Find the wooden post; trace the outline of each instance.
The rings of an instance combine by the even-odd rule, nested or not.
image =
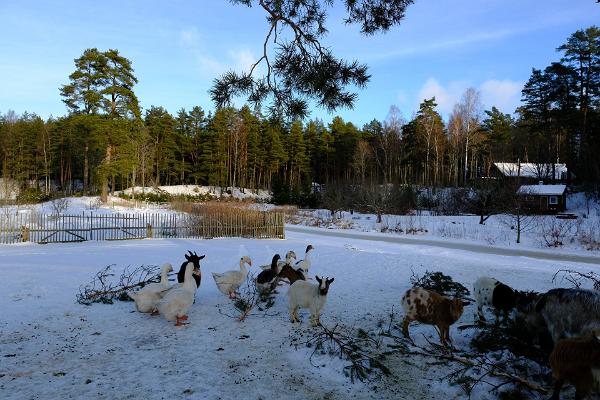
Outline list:
[[[153,236],[153,229],[151,224],[149,222],[146,226],[146,238],[152,238]]]
[[[22,226],[22,241],[24,242],[28,242],[30,239],[30,229],[26,226]]]

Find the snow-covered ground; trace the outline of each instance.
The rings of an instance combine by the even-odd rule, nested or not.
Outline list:
[[[516,218],[506,215],[491,216],[483,225],[479,224],[480,217],[473,215],[447,216],[429,215],[425,212],[408,215],[382,215],[382,223],[377,223],[376,215],[358,213],[340,212],[333,218],[328,210],[299,211],[297,216],[291,218],[290,223],[334,229],[354,230],[364,232],[380,232],[395,235],[434,238],[453,241],[472,242],[502,247],[548,249],[558,252],[587,253],[600,253],[600,205],[596,203],[590,204],[589,211],[582,193],[570,196],[568,213],[576,214],[577,219],[557,219],[555,215],[525,216],[522,221],[521,243],[517,244]]]
[[[116,194],[122,193],[128,195],[135,193],[156,193],[165,192],[171,195],[202,196],[209,195],[216,198],[221,197],[229,198],[229,197],[241,200],[244,199],[250,199],[262,201],[268,201],[271,197],[270,192],[262,189],[256,190],[246,189],[235,187],[224,188],[213,186],[187,185],[173,185],[171,186],[147,187],[142,187],[138,186],[120,191],[116,192]]]
[[[321,236],[313,233],[289,233],[286,240],[223,239],[203,240],[172,239],[39,245],[29,244],[0,246],[0,399],[98,398],[103,399],[186,399],[275,398],[298,399],[460,399],[466,397],[459,389],[439,380],[448,373],[447,367],[428,364],[398,356],[385,361],[395,376],[381,381],[352,384],[342,372],[345,361],[320,355],[314,367],[308,360],[310,349],[290,347],[290,337],[300,330],[309,331],[307,312],[302,312],[303,323],[299,326],[288,321],[286,288],[281,288],[269,316],[254,313],[241,323],[220,313],[232,311],[230,301],[217,290],[210,273],[237,268],[239,256],[249,255],[256,265],[268,263],[275,252],[283,254],[291,248],[300,254],[308,242],[315,246],[311,273],[335,277],[321,321],[328,326],[337,323],[374,330],[379,319],[386,319],[392,307],[398,310],[401,296],[410,286],[411,272],[440,271],[469,286],[480,275],[495,276],[517,289],[546,290],[553,287],[552,276],[557,269],[566,267],[586,272],[596,267],[518,257],[495,256],[417,245],[408,245]],[[187,249],[207,256],[201,263],[203,280],[189,315],[191,325],[178,329],[162,318],[135,312],[132,302],[85,306],[74,302],[79,285],[87,283],[98,270],[110,264],[118,271],[128,265],[172,263],[178,268]],[[424,344],[426,337],[435,342],[437,336],[432,326],[415,325],[410,328],[412,337]],[[454,326],[451,333],[457,347],[468,347],[469,333],[459,333]],[[472,322],[474,315],[474,306],[468,306],[458,324]],[[471,398],[493,399],[485,388]]]
[[[108,200],[104,205],[98,196],[82,196],[80,197],[69,197],[37,204],[16,205],[4,206],[0,207],[0,217],[4,215],[25,214],[38,214],[49,215],[56,214],[75,215],[85,213],[102,214],[125,213],[134,213],[153,212],[168,213],[172,212],[168,205],[164,205],[143,201],[127,200],[112,196],[109,196]]]

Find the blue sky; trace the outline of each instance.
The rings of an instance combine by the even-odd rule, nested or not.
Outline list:
[[[65,115],[66,111],[59,95],[59,87],[68,82],[68,76],[74,69],[73,61],[89,46],[101,49],[115,48],[132,61],[139,84],[134,88],[142,106],[161,105],[172,113],[183,107],[187,109],[197,105],[209,110],[213,108],[207,93],[214,78],[228,69],[245,69],[258,57],[267,27],[262,9],[236,6],[225,0],[121,1],[21,1],[0,0],[0,55],[0,114],[9,110],[34,112],[44,117]],[[343,11],[339,0],[330,15],[330,32],[325,41],[338,55],[368,63],[372,77],[369,87],[359,92],[359,100],[353,110],[340,110],[336,114],[360,125],[374,118],[384,120],[391,105],[397,105],[405,118],[410,118],[421,100],[436,95],[442,115],[446,116],[468,86],[480,90],[485,107],[497,106],[505,112],[512,112],[519,102],[522,85],[528,79],[532,67],[543,68],[560,57],[555,50],[574,31],[600,22],[600,5],[594,0],[441,0],[437,1],[415,0],[402,24],[385,35],[362,37],[356,27],[342,24]],[[316,108],[311,115],[329,121],[333,116]]]

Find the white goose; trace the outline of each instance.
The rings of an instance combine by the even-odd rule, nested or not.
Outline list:
[[[223,273],[212,273],[213,277],[218,288],[222,293],[227,295],[231,298],[236,298],[236,293],[239,288],[246,279],[248,272],[245,264],[252,266],[252,260],[247,256],[243,256],[240,260],[240,271],[227,271]]]
[[[164,316],[164,318],[170,321],[176,321],[175,326],[181,326],[187,324],[187,322],[181,322],[188,320],[187,312],[194,302],[195,294],[197,288],[195,279],[192,277],[196,269],[193,262],[189,262],[186,268],[183,285],[174,289],[167,291],[163,298],[158,302],[157,307],[159,313]]]
[[[310,255],[311,251],[314,249],[312,245],[308,245],[306,249],[305,256],[306,257],[302,260],[297,261],[295,265],[294,264],[294,269],[299,270],[304,274],[305,278],[308,278],[308,273],[311,266],[311,262]]]
[[[159,283],[154,283],[148,284],[138,291],[136,292],[131,291],[126,294],[135,301],[136,308],[139,312],[146,313],[155,311],[156,305],[164,295],[166,290],[170,288],[170,284],[168,280],[168,273],[174,270],[170,263],[166,263],[162,266],[161,275],[161,279]]]

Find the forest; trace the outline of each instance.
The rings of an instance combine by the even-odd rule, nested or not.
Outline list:
[[[557,60],[542,70],[533,68],[522,92],[522,105],[511,113],[504,113],[492,106],[484,111],[478,91],[468,88],[445,121],[436,109],[436,98],[424,99],[416,113],[406,120],[396,106],[391,106],[385,121],[375,120],[360,126],[336,116],[330,122],[314,119],[288,119],[247,106],[238,109],[224,106],[213,111],[199,105],[171,114],[158,104],[142,111],[135,93],[136,78],[132,62],[116,50],[87,49],[75,62],[73,72],[58,90],[67,110],[66,115],[45,120],[33,113],[18,114],[9,110],[0,114],[0,165],[3,182],[16,182],[27,193],[48,197],[53,189],[65,193],[100,193],[103,199],[112,191],[138,185],[147,186],[195,184],[254,189],[261,188],[283,191],[288,196],[281,201],[302,203],[314,184],[359,185],[364,187],[387,184],[439,187],[470,187],[478,178],[487,176],[494,162],[501,162],[567,163],[570,183],[597,188],[600,174],[600,81],[600,28],[593,26],[573,33],[557,50]]]

